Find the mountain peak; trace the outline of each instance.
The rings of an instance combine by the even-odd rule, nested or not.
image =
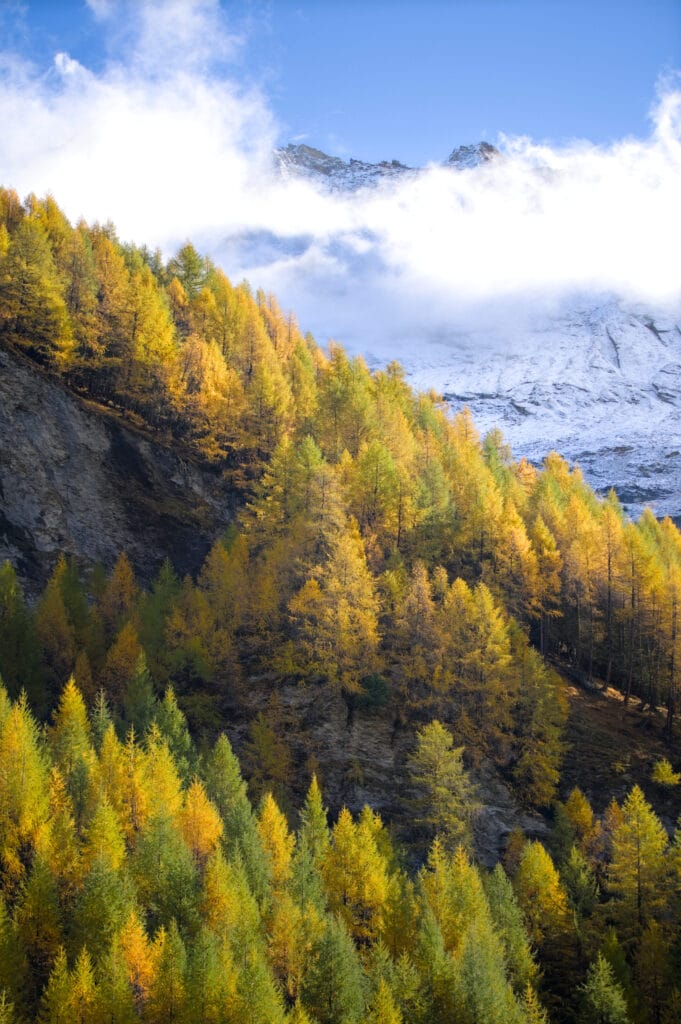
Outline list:
[[[478,167],[498,158],[501,154],[497,148],[485,141],[481,141],[475,144],[459,146],[458,148],[454,149],[448,158],[447,164],[455,167],[458,169],[468,169]]]
[[[275,155],[281,167],[286,169],[290,169],[328,176],[343,169],[347,166],[341,158],[331,156],[316,148],[303,144],[288,144],[285,148],[275,150]]]
[[[396,160],[372,163],[353,158],[346,161],[338,157],[331,156],[316,148],[303,144],[290,144],[275,151],[274,155],[281,171],[286,175],[296,175],[321,181],[326,188],[337,191],[350,191],[410,172],[410,168]]]
[[[352,191],[384,181],[418,174],[423,168],[411,168],[395,159],[373,163],[354,158],[347,160],[327,154],[321,150],[303,143],[292,143],[274,151],[274,156],[280,171],[287,176],[295,176],[316,180],[332,191]],[[458,171],[480,167],[501,156],[498,149],[485,140],[474,144],[461,146],[454,150],[443,165]]]

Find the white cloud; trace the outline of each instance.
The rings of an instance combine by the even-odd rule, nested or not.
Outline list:
[[[0,180],[23,194],[51,192],[72,219],[113,219],[122,237],[171,251],[187,237],[225,263],[227,273],[277,291],[283,306],[296,308],[302,327],[311,327],[323,342],[329,335],[388,353],[392,345],[428,335],[453,336],[468,327],[517,320],[520,310],[553,303],[566,292],[611,293],[633,301],[661,306],[681,302],[681,93],[677,80],[667,82],[653,112],[651,137],[601,148],[582,141],[558,150],[523,139],[501,139],[506,158],[478,170],[455,173],[435,166],[419,177],[347,198],[325,195],[304,181],[281,181],[272,172],[271,153],[278,130],[264,95],[239,85],[227,64],[240,48],[240,37],[225,23],[217,0],[156,0],[122,5],[114,0],[87,0],[109,37],[111,58],[102,71],[95,74],[64,53],[57,54],[50,75],[29,67],[10,54],[0,55],[0,123],[3,127]]]
[[[113,10],[115,4],[115,0],[85,0],[88,7],[98,19],[103,19],[110,16]]]

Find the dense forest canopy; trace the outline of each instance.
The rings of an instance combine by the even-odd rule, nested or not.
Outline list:
[[[109,1022],[261,1024],[453,1024],[543,1024],[549,1021],[677,1021],[681,1005],[678,977],[681,864],[681,830],[670,840],[638,786],[598,819],[578,788],[557,808],[552,857],[542,844],[516,834],[494,871],[482,871],[470,860],[464,804],[470,805],[470,784],[451,735],[437,720],[419,731],[410,773],[432,841],[421,869],[405,871],[403,851],[379,817],[368,806],[354,819],[345,808],[331,827],[314,776],[293,828],[269,791],[254,812],[236,759],[224,734],[198,755],[171,690],[154,709],[141,738],[132,724],[121,733],[101,692],[89,713],[73,679],[64,687],[48,728],[39,730],[24,696],[13,702],[0,689],[0,826],[2,877],[0,912],[0,1021]],[[441,802],[442,780],[465,801]]]
[[[149,589],[141,587],[124,552],[108,571],[61,557],[35,607],[28,607],[11,564],[0,570],[0,834],[4,908],[0,914],[0,1020],[338,1022],[537,1022],[550,1020],[671,1021],[679,1020],[681,996],[670,982],[681,961],[679,837],[670,838],[638,787],[598,817],[579,790],[558,803],[567,704],[557,666],[583,682],[619,689],[624,707],[634,698],[655,717],[662,706],[670,758],[678,761],[676,709],[681,650],[681,535],[670,520],[627,520],[614,493],[599,500],[577,470],[552,453],[540,468],[514,461],[499,432],[481,439],[465,409],[453,416],[436,394],[415,394],[397,363],[375,373],[333,343],[325,353],[270,296],[233,283],[188,243],[166,264],[158,252],[120,243],[112,225],[70,225],[55,202],[0,189],[0,343],[31,358],[77,393],[219,469],[239,496],[240,512],[228,533],[216,540],[197,578],[180,579],[166,562]],[[393,835],[370,808],[354,819],[344,810],[330,830],[315,782],[298,817],[301,781],[324,769],[279,695],[293,684],[342,697],[349,714],[391,714],[395,732],[410,735],[411,829]],[[554,824],[549,847],[512,835],[503,867],[487,875],[469,860],[476,795],[473,769],[493,762],[527,807],[542,809]],[[269,695],[252,722],[242,751],[255,812],[222,728],[255,679]],[[657,786],[679,783],[672,763],[658,763]]]

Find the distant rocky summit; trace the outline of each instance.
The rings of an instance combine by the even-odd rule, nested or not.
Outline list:
[[[501,153],[496,147],[484,141],[471,145],[464,145],[457,148],[451,153],[446,163],[458,169],[470,169],[478,167],[490,162],[500,157]]]
[[[282,174],[287,177],[297,176],[315,181],[331,191],[353,191],[392,180],[413,177],[419,174],[422,168],[411,168],[395,159],[372,163],[357,159],[344,160],[329,155],[320,150],[304,144],[291,144],[275,151],[275,161]],[[502,155],[492,144],[482,141],[475,144],[461,146],[454,150],[443,165],[456,170],[467,170],[482,166]]]

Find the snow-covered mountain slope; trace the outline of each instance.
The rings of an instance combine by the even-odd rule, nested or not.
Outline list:
[[[601,492],[614,486],[627,510],[634,516],[650,503],[657,514],[681,519],[681,315],[656,315],[640,310],[627,309],[614,300],[596,305],[576,298],[559,313],[545,314],[515,330],[512,324],[430,344],[404,345],[397,354],[416,388],[440,391],[453,408],[469,407],[481,432],[499,426],[515,454],[539,462],[552,448],[580,465],[591,484]],[[371,364],[380,361],[369,354]]]
[[[262,255],[259,267],[297,261],[311,281],[296,294],[297,284],[291,276],[296,307],[302,316],[323,311],[318,339],[333,332],[352,351],[363,354],[371,366],[384,366],[390,359],[399,359],[416,388],[433,388],[444,395],[454,409],[468,404],[481,431],[500,427],[516,454],[538,462],[553,448],[581,466],[589,482],[602,492],[614,485],[627,509],[635,516],[650,503],[658,515],[672,515],[681,523],[681,309],[648,308],[600,292],[537,298],[519,292],[505,304],[490,299],[479,304],[480,315],[462,308],[458,299],[448,302],[442,319],[429,311],[429,322],[400,317],[400,309],[413,307],[417,287],[407,275],[392,277],[379,263],[383,252],[368,235],[366,247],[352,247],[341,234],[316,249],[312,237],[274,237],[238,240],[243,251],[249,244]],[[439,168],[411,169],[396,161],[371,164],[357,160],[346,162],[304,145],[289,146],[275,153],[279,171],[286,179],[300,177],[324,193],[345,194],[348,204],[368,203],[387,185],[386,196],[399,189],[398,198],[428,183],[427,174],[442,175],[443,169],[462,176],[462,203],[476,204],[475,180],[484,181],[487,195],[500,184],[508,188],[505,157],[494,146],[481,142],[456,148]],[[345,315],[344,304],[358,302],[372,313],[363,339],[347,329],[354,321]],[[451,248],[441,255],[451,260],[454,280],[460,269],[462,254],[454,234]],[[548,183],[536,202],[552,201],[551,183],[557,177],[541,167],[534,168]],[[490,241],[495,238],[498,223],[493,219],[481,225]],[[438,191],[443,201],[458,201],[458,192]],[[401,306],[404,288],[411,289],[412,307]],[[521,180],[532,196],[533,181]],[[410,222],[410,236],[420,238]],[[467,244],[481,244],[473,235]]]
[[[300,177],[310,180],[333,192],[351,192],[363,188],[378,185],[391,180],[417,177],[422,169],[411,168],[396,160],[369,163],[358,159],[343,160],[304,144],[291,144],[274,152],[275,163],[284,178]],[[470,170],[484,165],[500,157],[499,149],[484,141],[474,144],[461,146],[453,150],[443,166],[456,170]]]
[[[331,191],[352,191],[379,183],[383,181],[417,173],[405,165],[395,160],[373,164],[357,159],[351,159],[346,162],[339,158],[330,156],[315,148],[302,144],[292,144],[275,151],[275,160],[281,172],[285,177],[298,176],[321,183]]]

